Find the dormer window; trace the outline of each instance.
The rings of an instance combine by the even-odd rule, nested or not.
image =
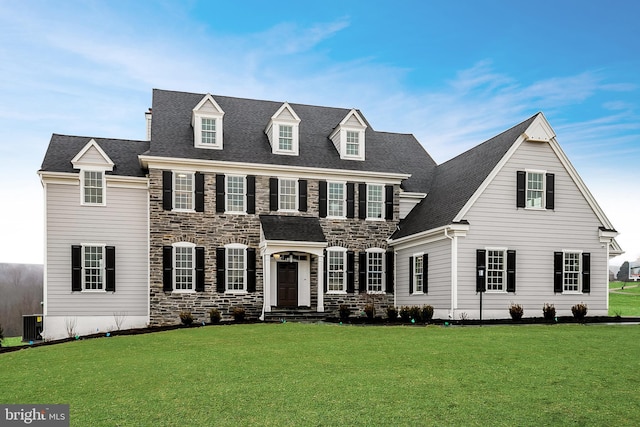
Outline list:
[[[265,130],[267,136],[271,145],[273,154],[294,155],[299,155],[299,127],[300,119],[289,104],[286,101],[275,113],[271,118]]]
[[[329,136],[340,155],[340,158],[346,160],[365,160],[365,134],[366,124],[356,110],[351,110]]]
[[[359,137],[359,133],[355,131],[346,131],[346,156],[353,156],[358,157],[360,154]]]
[[[115,165],[109,157],[95,140],[91,139],[76,155],[72,160],[73,167],[80,170],[79,176],[80,184],[80,204],[90,206],[106,206],[106,171],[112,171]]]
[[[192,115],[192,124],[194,131],[194,146],[198,148],[219,149],[223,149],[223,120],[224,112],[210,94],[207,94],[198,104],[193,110]]]

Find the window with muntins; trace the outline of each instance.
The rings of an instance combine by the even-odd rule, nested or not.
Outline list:
[[[563,291],[568,292],[579,292],[580,288],[580,275],[581,271],[580,262],[580,252],[564,252],[563,285]]]
[[[328,197],[327,195],[328,209],[327,214],[331,217],[345,217],[345,183],[340,183],[330,182],[326,185],[328,185]]]
[[[226,210],[229,212],[237,212],[235,213],[245,212],[245,177],[241,176],[236,176],[226,175]]]
[[[544,173],[540,172],[527,172],[527,205],[525,205],[529,208],[544,208]]]
[[[369,184],[367,187],[367,218],[379,219],[383,217],[384,200],[383,185]]]
[[[346,251],[342,250],[327,250],[327,290],[330,292],[341,292],[346,291],[345,282],[345,263]]]
[[[358,156],[360,155],[359,132],[355,131],[346,131],[346,156]]]
[[[367,253],[367,292],[385,292],[384,279],[384,257],[385,253],[381,251],[373,251]]]
[[[193,290],[194,278],[194,266],[193,247],[189,246],[176,246],[174,251],[175,257],[174,278],[175,290]]]
[[[279,179],[279,210],[288,210],[293,211],[297,210],[298,191],[297,190],[297,180],[293,179]]]
[[[423,255],[419,255],[414,257],[414,293],[424,293],[424,259]]]
[[[84,273],[83,277],[85,290],[103,290],[104,274],[104,262],[103,264],[104,248],[101,246],[83,246],[83,269]]]
[[[104,173],[101,171],[84,171],[83,176],[83,200],[84,204],[103,204],[104,199],[103,196],[103,183]]]
[[[193,202],[194,183],[193,174],[191,173],[176,172],[174,175],[174,209],[179,210],[193,210],[194,207]]]
[[[216,140],[216,118],[211,118],[201,117],[201,143],[207,145],[215,145],[217,141]]]
[[[293,126],[287,125],[279,125],[279,141],[278,146],[279,150],[286,151],[293,151]]]
[[[505,260],[505,250],[489,250],[487,252],[487,272],[486,287],[487,291],[504,291],[505,273],[505,269],[506,265]]]
[[[226,273],[226,289],[231,292],[236,291],[245,291],[245,248],[227,248],[226,251],[227,264]]]

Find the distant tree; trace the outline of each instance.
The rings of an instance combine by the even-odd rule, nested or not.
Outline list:
[[[625,261],[620,268],[618,272],[616,277],[618,281],[627,282],[629,281],[629,262]]]

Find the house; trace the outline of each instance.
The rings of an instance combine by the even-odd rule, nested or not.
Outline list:
[[[320,313],[336,313],[341,304],[360,311],[366,302],[375,300],[379,310],[392,306],[432,304],[438,317],[480,316],[479,295],[484,295],[483,317],[507,317],[509,302],[524,304],[526,315],[536,316],[544,303],[554,303],[561,314],[578,302],[587,302],[590,314],[607,314],[607,260],[621,251],[615,240],[616,232],[556,142],[553,131],[541,113],[451,160],[438,166],[413,135],[375,131],[359,110],[158,90],[154,90],[152,107],[147,114],[147,142],[53,134],[39,174],[44,188],[46,217],[45,336],[49,338],[114,329],[176,323],[180,312],[187,309],[201,322],[214,307],[226,316],[236,307],[243,307],[251,317],[265,319],[283,310],[305,310]]]

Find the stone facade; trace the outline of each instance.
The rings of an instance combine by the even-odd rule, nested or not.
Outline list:
[[[191,311],[196,322],[208,321],[208,311],[213,308],[218,309],[226,319],[230,317],[234,307],[244,307],[248,318],[256,318],[261,315],[263,304],[263,260],[260,254],[261,225],[259,215],[277,213],[269,210],[269,176],[256,176],[255,193],[255,214],[221,214],[215,212],[216,201],[215,174],[204,173],[205,191],[205,203],[204,212],[179,212],[163,210],[162,171],[152,168],[149,173],[150,249],[150,323],[154,325],[173,324],[179,322],[179,312],[185,310]],[[394,190],[394,220],[370,221],[358,219],[330,219],[320,218],[320,223],[327,240],[328,247],[339,246],[358,253],[370,248],[387,249],[387,239],[397,227],[399,215],[398,186]],[[205,292],[163,292],[163,265],[162,248],[178,242],[189,242],[205,248]],[[256,250],[256,291],[244,294],[218,293],[216,285],[216,248],[232,243],[240,243]],[[336,312],[341,304],[347,304],[354,312],[362,310],[365,304],[373,299],[377,302],[376,307],[380,311],[393,302],[393,295],[370,296],[358,292],[358,260],[356,255],[356,294],[324,295],[325,312]],[[319,180],[307,180],[307,212],[286,213],[286,215],[319,216]],[[312,309],[317,307],[317,274],[318,258],[312,255],[310,280]],[[354,199],[358,199],[358,185]],[[356,218],[358,207],[356,202]]]

